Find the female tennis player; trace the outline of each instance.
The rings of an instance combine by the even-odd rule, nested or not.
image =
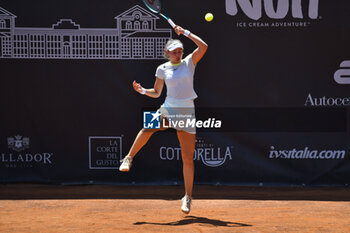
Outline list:
[[[194,101],[197,97],[193,87],[194,72],[196,65],[202,58],[207,50],[208,46],[201,38],[179,26],[175,26],[174,29],[177,34],[186,36],[198,46],[193,52],[183,59],[183,43],[179,40],[169,40],[164,48],[165,56],[169,61],[159,66],[156,71],[154,87],[150,89],[143,88],[139,83],[133,82],[133,86],[134,90],[141,94],[154,98],[158,98],[161,94],[165,82],[167,88],[167,96],[164,102],[159,109],[163,123],[163,118],[168,124],[167,114],[174,115],[184,115],[184,110],[187,116],[189,114],[194,117]],[[182,199],[182,203],[181,210],[188,215],[190,211],[192,199],[192,194],[194,175],[194,163],[193,158],[195,146],[196,130],[192,128],[182,128],[176,127],[178,139],[180,143],[183,166],[183,172],[185,191],[185,195]],[[119,170],[125,172],[129,171],[131,167],[133,158],[137,153],[147,142],[154,132],[165,129],[162,124],[161,129],[142,129],[138,134],[126,157],[122,161]]]

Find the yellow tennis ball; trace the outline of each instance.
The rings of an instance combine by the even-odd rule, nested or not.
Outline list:
[[[207,13],[205,16],[205,20],[209,22],[213,20],[214,17],[212,13]]]

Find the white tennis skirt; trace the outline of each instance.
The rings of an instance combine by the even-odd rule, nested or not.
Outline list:
[[[167,119],[169,124],[163,125],[163,127],[173,128],[177,130],[182,130],[189,133],[194,134],[196,133],[195,120],[196,122],[195,113],[194,99],[188,100],[181,100],[166,98],[164,103],[160,107],[159,111],[161,112],[163,118]]]

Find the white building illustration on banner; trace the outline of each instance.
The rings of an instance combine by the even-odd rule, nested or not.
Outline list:
[[[154,14],[135,4],[135,6],[115,17],[116,23],[116,28],[81,28],[80,25],[70,19],[61,19],[50,28],[27,28],[15,27],[15,20],[17,16],[0,7],[0,59],[14,58],[41,59],[163,59],[163,49],[165,44],[172,36],[172,30],[167,28],[157,29],[156,22],[159,18]]]

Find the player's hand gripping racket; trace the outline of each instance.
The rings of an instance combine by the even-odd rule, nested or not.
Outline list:
[[[153,13],[157,13],[161,15],[162,17],[166,19],[173,28],[175,27],[175,23],[169,18],[164,11],[164,8],[162,11],[161,2],[160,0],[142,0],[149,10],[153,12]]]

